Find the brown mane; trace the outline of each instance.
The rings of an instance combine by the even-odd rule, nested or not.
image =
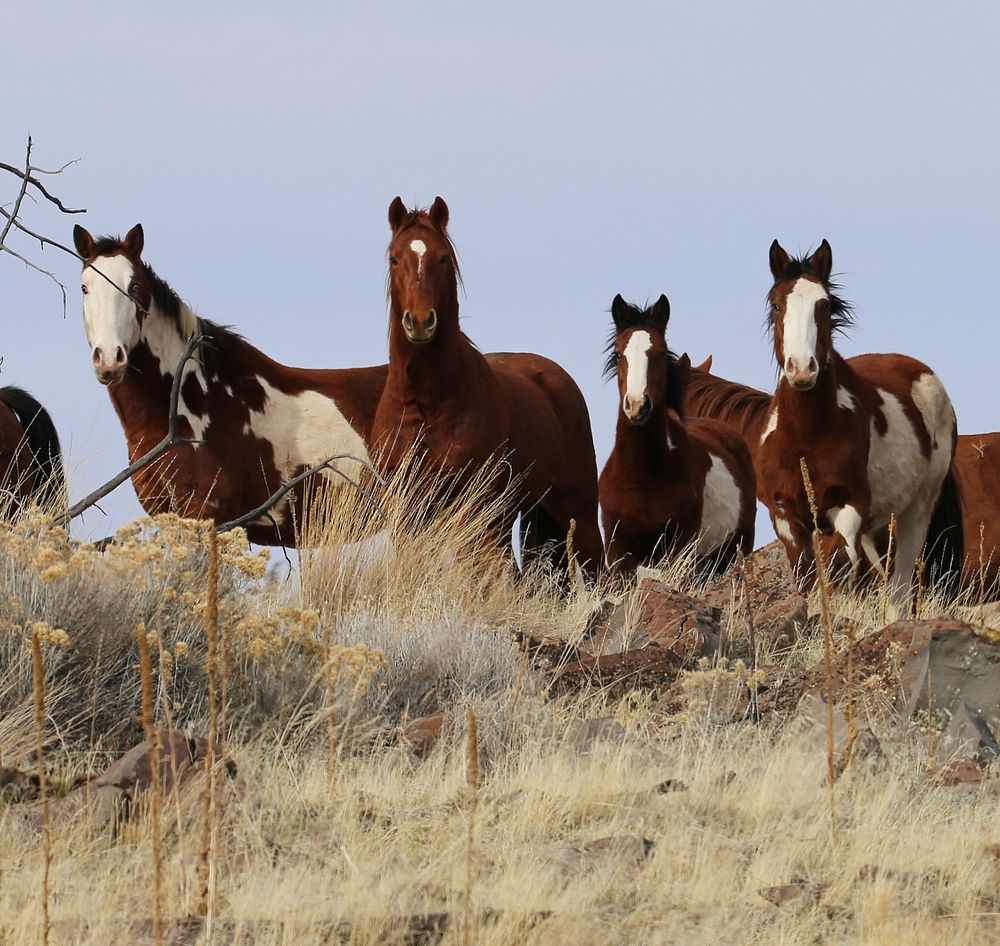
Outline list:
[[[711,417],[730,424],[739,430],[746,436],[756,438],[765,421],[772,399],[772,395],[758,389],[721,378],[698,368],[692,368],[687,382],[686,397],[690,412],[697,416]]]

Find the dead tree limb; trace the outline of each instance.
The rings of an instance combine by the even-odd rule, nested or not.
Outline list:
[[[358,463],[370,471],[381,486],[385,487],[385,482],[371,464],[351,454],[336,454],[300,473],[280,486],[263,504],[232,521],[217,525],[217,532],[222,533],[247,525],[266,514],[275,506],[292,490],[305,481],[326,470],[338,475],[357,490],[376,510],[382,518],[386,520],[386,513],[376,499],[372,496],[356,481],[332,464],[339,460],[350,460]]]
[[[106,483],[54,519],[57,525],[65,525],[93,506],[132,476],[146,468],[174,446],[196,444],[198,441],[179,436],[177,428],[179,421],[178,409],[180,392],[184,369],[196,351],[206,343],[204,336],[196,335],[189,340],[175,370],[171,391],[169,406],[168,430],[163,440],[139,459],[128,466]]]
[[[20,189],[12,210],[3,229],[0,233],[0,247],[3,247],[4,243],[13,223],[19,212],[21,204],[25,196],[30,179],[30,173],[31,167],[30,163],[32,144],[32,138],[28,135],[25,163],[25,170],[22,176],[22,181]]]
[[[74,160],[66,163],[62,168],[55,171],[45,171],[41,169],[30,167],[25,171],[0,161],[0,170],[5,170],[25,180],[27,184],[35,187],[46,199],[52,203],[62,212],[68,214],[77,214],[86,213],[86,208],[76,209],[66,207],[59,198],[51,194],[39,180],[31,175],[31,171],[46,174],[57,174],[77,162]]]

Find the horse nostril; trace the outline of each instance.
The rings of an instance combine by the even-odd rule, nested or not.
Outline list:
[[[92,361],[94,365],[99,365],[103,360],[103,355],[101,350],[99,347],[95,347],[92,354]]]
[[[428,313],[426,325],[427,329],[431,330],[435,328],[437,319],[435,310],[431,309]]]
[[[407,330],[412,330],[414,325],[412,315],[408,310],[404,312],[402,321],[404,326]]]
[[[126,358],[124,349],[120,346],[118,346],[116,351],[115,360],[116,364],[120,365],[124,364]]]
[[[809,371],[814,372],[818,370],[818,364],[815,357],[810,357],[809,364]]]

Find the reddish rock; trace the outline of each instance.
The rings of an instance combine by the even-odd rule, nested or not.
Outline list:
[[[656,692],[664,691],[675,681],[683,666],[682,660],[675,654],[657,647],[647,647],[622,653],[596,657],[582,655],[579,660],[568,663],[560,669],[553,680],[552,689],[555,693],[577,692],[586,688],[597,688],[605,690],[611,698],[619,697],[635,689],[644,689]]]
[[[720,642],[719,626],[712,610],[698,600],[670,589],[658,580],[646,577],[642,579],[634,593],[638,606],[638,612],[635,622],[635,631],[647,638],[648,642],[685,660],[693,660],[703,656],[711,656],[719,652]]]
[[[431,715],[417,718],[410,721],[400,732],[400,741],[411,749],[420,758],[427,756],[439,742],[444,730],[445,718],[443,712]]]
[[[776,541],[755,551],[746,558],[748,601],[738,569],[732,569],[707,588],[702,596],[706,606],[720,609],[719,622],[728,638],[742,643],[744,650],[749,644],[749,618],[752,613],[754,631],[773,653],[791,647],[797,639],[799,626],[805,623],[808,616],[807,602],[798,590],[785,550],[780,542]]]

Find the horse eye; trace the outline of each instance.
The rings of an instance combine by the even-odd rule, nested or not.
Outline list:
[[[133,295],[137,294],[139,290],[139,284],[136,282],[130,283],[129,292],[132,296]]]
[[[81,285],[81,292],[86,295],[89,291],[86,285]]]
[[[779,311],[780,307],[778,303],[772,303],[771,306],[771,310],[776,313]]]
[[[398,259],[395,257],[390,257],[390,264],[395,267],[398,263]]]
[[[447,254],[442,256],[441,255],[440,261],[442,264],[446,264],[450,262],[450,258]]]

